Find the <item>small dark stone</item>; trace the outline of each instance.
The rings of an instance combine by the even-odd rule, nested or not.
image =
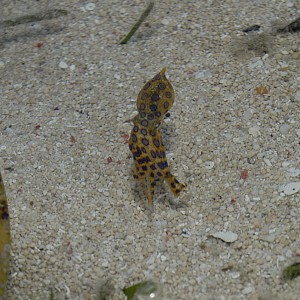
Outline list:
[[[258,31],[260,29],[260,25],[253,25],[249,27],[243,30],[241,30],[245,33],[253,32],[254,31]]]

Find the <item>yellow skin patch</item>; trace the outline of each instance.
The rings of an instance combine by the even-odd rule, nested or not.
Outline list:
[[[144,85],[138,96],[137,103],[137,107],[139,114],[132,119],[134,126],[131,132],[129,142],[129,147],[133,155],[134,163],[134,178],[138,179],[141,183],[149,205],[152,206],[153,202],[154,190],[156,179],[165,180],[175,196],[177,196],[185,189],[186,185],[179,182],[171,172],[166,158],[165,149],[160,132],[158,128],[162,121],[165,115],[172,106],[174,102],[174,91],[172,85],[167,79],[165,75],[166,68],[163,68],[160,72]]]

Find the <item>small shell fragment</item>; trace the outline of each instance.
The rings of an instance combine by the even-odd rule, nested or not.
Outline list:
[[[298,168],[292,168],[294,167],[290,168],[287,170],[288,174],[292,177],[296,177],[300,175],[300,169]]]
[[[273,243],[275,241],[276,237],[274,234],[265,234],[267,235],[263,235],[259,238],[263,241],[267,241],[265,242]]]
[[[216,237],[214,238],[218,238],[228,243],[231,243],[237,240],[238,236],[237,234],[230,231],[226,232],[220,231],[215,233],[214,233],[210,236]]]
[[[280,193],[284,193],[286,195],[291,195],[297,193],[300,189],[300,182],[291,182],[285,185],[283,185],[279,187],[279,191]]]
[[[85,5],[85,9],[88,11],[91,11],[95,9],[95,4],[93,3],[88,3]]]

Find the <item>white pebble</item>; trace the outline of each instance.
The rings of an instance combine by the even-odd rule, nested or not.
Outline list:
[[[103,267],[108,267],[109,266],[109,262],[106,260],[104,260],[102,264]]]
[[[120,187],[118,190],[117,188],[117,193],[118,197],[121,197],[123,195],[123,191]]]
[[[264,157],[264,161],[267,166],[271,167],[272,165],[269,159],[265,158]]]
[[[59,66],[61,69],[67,69],[68,67],[68,66],[64,61],[60,61]]]
[[[155,255],[151,255],[147,261],[146,262],[147,264],[152,265],[155,261]]]
[[[161,259],[162,262],[166,261],[167,257],[165,255],[161,255],[160,259]]]
[[[239,138],[233,138],[233,142],[236,143],[241,143],[241,139]]]
[[[263,66],[263,61],[262,60],[258,60],[254,62],[249,64],[250,65],[248,65],[250,69],[253,69],[258,68]]]
[[[253,143],[253,149],[255,150],[259,150],[260,149],[260,145],[256,143]]]
[[[204,71],[199,71],[195,73],[195,78],[198,79],[206,79],[212,77],[212,75],[211,71],[207,70],[202,70]]]
[[[238,236],[237,234],[230,231],[226,232],[218,231],[220,232],[213,233],[212,236],[216,238],[218,238],[228,243],[231,243],[237,240]]]
[[[215,163],[212,161],[207,161],[205,164],[205,168],[209,170],[212,169],[213,169]]]
[[[236,279],[240,277],[240,273],[237,271],[232,271],[228,274],[230,274],[231,278]]]
[[[166,26],[169,25],[169,20],[167,19],[163,19],[161,22],[162,24]]]
[[[283,134],[288,134],[290,127],[288,124],[284,124],[280,126],[279,131]]]
[[[88,11],[91,11],[95,9],[95,4],[93,3],[88,3],[85,5],[85,9]]]
[[[0,68],[3,68],[5,64],[4,63],[3,61],[0,61]]]
[[[21,89],[23,85],[21,84],[23,83],[18,83],[20,84],[14,84],[14,88],[17,89]]]
[[[283,161],[285,162],[282,162],[282,167],[288,167],[290,164],[291,163],[287,161]]]
[[[294,99],[296,101],[300,101],[300,90],[296,92]]]
[[[231,93],[225,93],[224,96],[224,101],[228,101],[227,100],[231,102],[235,100],[235,95]]]
[[[260,127],[258,126],[252,126],[254,127],[250,127],[248,130],[248,133],[253,136],[256,137],[260,135]]]
[[[46,247],[47,250],[54,250],[54,249],[53,245],[47,244]]]
[[[246,287],[245,287],[242,292],[244,294],[248,294],[252,292],[253,290],[254,289],[250,286]]]
[[[268,234],[266,235],[262,235],[260,238],[261,240],[272,243],[273,242],[275,241],[276,237],[274,234]]]

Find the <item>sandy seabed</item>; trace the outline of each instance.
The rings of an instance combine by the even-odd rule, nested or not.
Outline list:
[[[12,240],[12,268],[7,296],[7,300],[50,299],[51,290],[55,299],[125,299],[122,288],[149,279],[162,283],[165,299],[234,299],[287,300],[300,299],[300,277],[286,283],[281,277],[283,268],[299,260],[300,250],[299,144],[300,130],[299,116],[300,102],[300,33],[276,33],[276,28],[299,17],[300,4],[297,0],[281,1],[195,1],[181,0],[157,1],[151,14],[127,45],[118,44],[147,6],[147,1],[93,1],[93,5],[84,1],[5,1],[1,1],[0,51],[0,166],[9,199]],[[142,191],[132,177],[132,160],[127,141],[132,125],[124,122],[135,114],[137,96],[144,83],[165,67],[176,94],[175,103],[161,128],[172,172],[189,187],[180,199],[173,199],[165,185],[156,187],[153,213],[147,209]],[[25,15],[40,14],[53,9],[65,9],[68,15],[5,27],[3,21]],[[242,30],[257,23],[261,30],[246,33]],[[228,243],[215,236],[221,233],[232,238]],[[111,295],[95,298],[106,287]]]

